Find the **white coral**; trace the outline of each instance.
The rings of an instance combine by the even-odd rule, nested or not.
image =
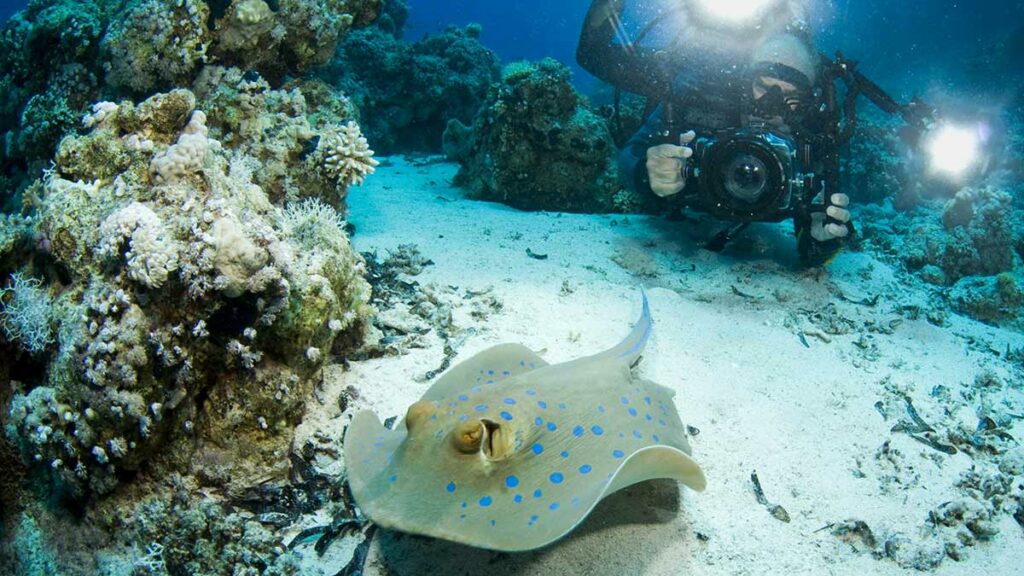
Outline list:
[[[323,163],[324,169],[330,177],[337,179],[340,185],[362,184],[366,176],[374,173],[375,168],[380,163],[373,158],[374,151],[369,148],[366,138],[362,134],[357,123],[353,122],[348,122],[337,131],[322,138],[318,148],[323,157]]]
[[[84,128],[88,129],[92,128],[101,129],[107,129],[112,127],[112,122],[119,110],[119,106],[113,102],[103,101],[93,105],[92,112],[87,114],[83,117],[82,124]]]
[[[116,257],[120,255],[125,240],[128,240],[128,249],[124,256],[126,260],[128,273],[130,278],[150,288],[159,288],[178,267],[180,248],[164,227],[158,215],[145,205],[136,201],[109,216],[100,227],[101,240],[97,252],[100,257]]]
[[[153,158],[150,165],[150,171],[156,184],[167,184],[176,183],[186,176],[199,170],[209,148],[208,129],[206,125],[206,114],[197,110],[192,115],[189,122],[174,145],[170,146],[164,153]]]

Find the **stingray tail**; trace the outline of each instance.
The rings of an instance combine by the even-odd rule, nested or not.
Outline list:
[[[651,316],[646,292],[641,288],[642,300],[642,314],[627,337],[615,347],[607,351],[603,355],[617,359],[631,366],[639,359],[652,331],[653,321]]]

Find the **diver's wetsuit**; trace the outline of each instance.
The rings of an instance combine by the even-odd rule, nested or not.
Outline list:
[[[643,96],[654,102],[663,102],[645,120],[644,124],[623,147],[618,156],[619,175],[624,187],[641,194],[653,195],[646,166],[647,151],[650,147],[666,143],[678,144],[679,134],[688,130],[704,133],[743,126],[742,105],[751,89],[750,82],[745,73],[750,53],[704,46],[699,50],[685,50],[677,47],[664,50],[635,45],[626,46],[616,42],[616,15],[605,16],[597,11],[607,11],[615,1],[594,0],[583,26],[577,50],[577,60],[582,67],[598,78],[620,89]],[[819,243],[810,236],[810,207],[802,207],[794,217],[799,252],[806,265],[820,265],[831,259],[843,246],[842,238]],[[670,105],[671,113],[665,114]]]

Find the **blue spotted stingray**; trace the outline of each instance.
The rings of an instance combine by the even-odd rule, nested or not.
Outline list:
[[[551,366],[529,349],[519,344],[503,344],[485,350],[450,369],[409,410],[394,432],[384,427],[371,411],[357,413],[346,435],[344,447],[353,497],[366,516],[383,527],[500,551],[521,551],[545,546],[576,528],[603,497],[632,484],[656,478],[675,479],[699,492],[706,486],[703,472],[692,458],[685,431],[668,389],[637,377],[632,369],[651,333],[652,321],[645,295],[642,315],[626,339],[606,352]]]

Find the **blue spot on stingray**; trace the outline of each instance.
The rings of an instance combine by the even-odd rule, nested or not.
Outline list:
[[[514,405],[518,402],[512,398],[504,398],[503,402],[508,405]]]
[[[658,422],[658,424],[664,427],[667,425],[663,419],[659,419]]]
[[[501,418],[507,421],[512,421],[513,417],[510,413],[506,411],[502,411],[500,414]]]
[[[448,406],[452,408],[456,407],[458,403],[454,401],[448,403]]]
[[[462,422],[464,422],[468,420],[468,416],[464,415],[463,415],[459,417],[459,421]]]
[[[464,402],[468,400],[468,396],[464,394],[458,396],[458,400]]]
[[[452,493],[456,490],[456,486],[454,482],[450,482],[446,487],[447,492]]]
[[[642,433],[637,430],[634,430],[633,432],[633,436],[638,439],[640,439],[643,437]]]
[[[516,494],[513,499],[514,502],[517,503],[517,504],[522,502],[523,498],[521,494]]]
[[[621,432],[618,435],[619,438],[624,438],[625,436],[625,434]]]
[[[560,455],[561,455],[562,458],[568,458],[569,456],[569,452],[567,451],[562,451]]]
[[[527,395],[532,396],[536,394],[536,391],[532,389],[527,389],[526,392]]]
[[[489,380],[485,383],[489,385],[494,384],[494,380]]]
[[[515,475],[511,475],[506,478],[505,482],[506,486],[510,488],[514,488],[519,485],[519,480]]]
[[[595,425],[591,427],[591,432],[595,435],[600,437],[603,433],[603,429],[600,425]]]
[[[576,437],[581,437],[584,433],[584,428],[578,425],[573,428],[573,435]]]
[[[544,450],[544,448],[542,444],[537,443],[532,446],[532,450],[534,454],[538,455],[541,454]]]
[[[645,414],[645,419],[648,421],[652,421],[652,416],[648,413]]]
[[[520,361],[519,364],[522,367],[526,366],[525,365],[525,361]]]
[[[489,375],[494,375],[494,370],[488,370],[487,373]]]
[[[479,505],[482,507],[489,507],[492,503],[492,498],[489,496],[485,496],[479,500]]]
[[[532,526],[539,518],[540,517],[536,515],[532,515],[528,523],[528,525]]]
[[[540,499],[541,498],[543,494],[541,490],[540,489],[536,489],[533,493],[533,497],[536,499]]]
[[[649,406],[652,404],[652,400],[649,396],[645,396],[644,398],[644,402]]]
[[[540,426],[543,424],[543,420],[541,417],[537,416],[538,417],[535,417],[534,423],[536,426]]]
[[[459,518],[461,519],[459,520],[463,520],[467,517],[466,516],[465,514],[460,514]]]
[[[563,402],[564,403],[559,403],[559,408],[564,410],[565,409],[567,408],[567,404]]]
[[[437,416],[436,414],[432,414],[431,416],[431,420],[437,420]]]
[[[592,471],[592,467],[588,464],[584,464],[579,468],[579,472],[582,474],[587,474],[591,472]]]
[[[550,475],[550,481],[555,484],[559,484],[563,482],[564,478],[563,474],[559,473],[560,472],[555,472]]]
[[[553,422],[548,422],[547,427],[548,430],[553,432],[557,430],[557,425]]]
[[[559,507],[559,503],[555,502],[553,502],[549,507],[549,509],[553,511],[558,509]]]
[[[543,409],[547,409],[547,403],[544,401],[538,401],[537,403],[540,408]]]
[[[392,475],[391,477],[390,475],[389,481],[393,483],[394,482],[397,480],[397,475]]]
[[[493,528],[496,524],[496,520],[492,519],[490,522],[490,523]]]
[[[597,408],[600,413],[604,413],[605,411],[605,407],[602,405],[598,405],[598,408]]]
[[[622,404],[624,404],[625,405],[629,403],[629,401],[627,397],[623,396],[620,399]]]
[[[618,458],[616,459],[621,458],[625,455],[624,454],[621,450],[614,450],[612,453],[613,457]]]
[[[570,502],[572,506],[576,507],[580,505],[580,498],[578,497],[573,497]]]
[[[635,408],[631,407],[628,410],[628,412],[631,416],[636,417],[638,414]]]
[[[502,372],[503,376],[510,376],[510,371],[506,370]]]
[[[484,404],[480,404],[474,407],[477,412],[482,412],[487,410],[488,406]]]
[[[464,509],[468,507],[468,503],[466,502],[462,502],[461,504],[461,508]]]
[[[659,436],[655,434],[656,435],[652,435],[652,440],[657,443],[661,442],[660,441]]]
[[[472,392],[479,393],[481,390],[482,389],[478,386],[470,388],[471,393]]]

